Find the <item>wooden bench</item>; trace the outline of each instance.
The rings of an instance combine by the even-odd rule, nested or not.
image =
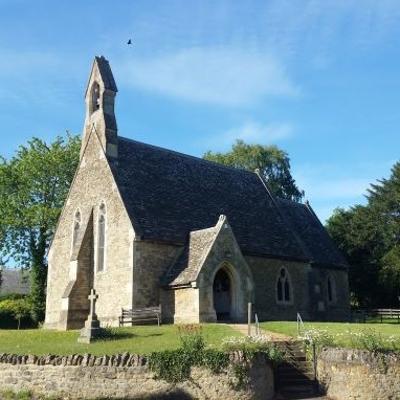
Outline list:
[[[154,307],[141,308],[135,309],[122,309],[121,315],[119,318],[119,326],[122,326],[127,323],[131,324],[133,326],[135,322],[146,322],[157,321],[159,327],[161,323],[161,305],[158,306]]]

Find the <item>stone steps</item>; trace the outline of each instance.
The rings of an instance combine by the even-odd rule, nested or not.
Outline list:
[[[287,398],[301,398],[305,396],[311,396],[317,393],[317,386],[314,378],[314,370],[312,362],[308,361],[304,349],[303,342],[282,342],[280,346],[287,356],[287,362],[279,366],[276,371],[276,383],[278,391]]]

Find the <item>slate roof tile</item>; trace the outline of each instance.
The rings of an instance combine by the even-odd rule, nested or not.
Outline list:
[[[184,245],[188,240],[190,232],[213,226],[221,214],[226,215],[235,234],[243,253],[280,257],[301,260],[308,260],[301,246],[269,195],[259,177],[254,173],[225,166],[158,147],[119,137],[119,154],[118,165],[115,171],[117,183],[136,232],[144,239],[178,243]]]
[[[104,83],[106,89],[116,92],[118,91],[117,88],[108,60],[103,56],[96,56],[95,58],[95,62],[97,63],[101,77]]]
[[[168,284],[172,286],[176,286],[186,284],[195,280],[205,258],[212,246],[216,238],[218,231],[217,227],[210,228],[196,231],[190,233],[190,239],[183,249],[183,250],[178,258],[168,271],[164,278],[164,284]]]
[[[0,295],[12,293],[24,294],[28,294],[30,289],[29,278],[27,272],[19,269],[6,268],[0,266],[1,279],[2,281],[0,287]]]
[[[311,257],[311,261],[317,264],[347,267],[348,263],[331,238],[309,205],[303,204],[281,199],[276,199],[279,206],[288,220],[290,224],[300,237],[307,250],[307,252]]]

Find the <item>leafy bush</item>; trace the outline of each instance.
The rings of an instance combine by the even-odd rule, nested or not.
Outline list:
[[[155,374],[155,379],[162,379],[168,382],[173,383],[181,382],[190,379],[191,367],[195,366],[208,368],[215,373],[219,373],[229,365],[229,357],[226,353],[212,349],[207,349],[200,325],[178,325],[178,331],[181,343],[181,348],[174,350],[169,350],[161,352],[153,352],[149,357],[149,367]]]
[[[223,341],[223,349],[227,352],[239,351],[242,356],[241,362],[235,363],[233,366],[233,370],[237,381],[234,386],[237,390],[246,387],[249,383],[249,374],[252,361],[255,355],[260,353],[264,354],[266,358],[274,364],[282,363],[286,358],[286,354],[275,344],[271,341],[271,337],[264,335],[258,335],[260,336],[244,337],[234,337],[228,338]]]
[[[389,347],[389,349],[400,352],[400,335],[392,335],[385,339],[386,345],[390,346]]]
[[[4,300],[16,300],[21,299],[26,297],[27,296],[23,294],[13,293],[9,293],[1,295],[0,296],[0,302]]]
[[[307,351],[311,351],[313,343],[315,345],[318,353],[323,347],[336,347],[340,346],[366,350],[373,352],[400,351],[400,335],[392,335],[388,337],[385,336],[373,329],[365,329],[361,331],[354,331],[348,330],[344,333],[330,334],[327,330],[309,329],[299,338],[305,340]]]
[[[244,357],[250,360],[257,353],[263,353],[270,362],[277,363],[283,362],[285,358],[285,354],[275,343],[271,342],[271,337],[264,335],[258,335],[260,336],[244,337],[235,337],[227,338],[223,341],[222,346],[225,351],[229,352],[238,351],[242,352]]]
[[[335,342],[334,335],[333,335],[326,330],[314,329],[310,329],[306,331],[305,331],[302,337],[301,338],[309,342],[313,342],[317,345],[326,346],[333,346]]]
[[[3,328],[16,329],[14,328],[20,329],[20,327],[33,327],[34,323],[30,317],[31,307],[30,303],[26,297],[17,295],[15,296],[10,296],[6,299],[0,301],[0,327]]]
[[[184,350],[189,353],[203,352],[205,347],[205,343],[202,332],[202,329],[200,325],[192,324],[188,324],[186,325],[178,325],[178,331],[181,343]]]
[[[317,354],[321,352],[322,348],[327,347],[336,347],[335,337],[326,330],[310,329],[303,332],[299,339],[304,340],[304,346],[306,354],[308,359],[312,359],[314,355],[314,349]]]
[[[347,331],[346,334],[350,341],[352,347],[356,348],[363,349],[373,352],[385,352],[389,350],[400,351],[400,335],[394,336],[385,337],[380,333],[372,329],[365,329],[364,331],[358,332]]]
[[[0,391],[0,399],[5,400],[30,400],[34,398],[33,394],[29,391],[26,391],[14,392],[10,390],[6,390],[8,391]]]
[[[179,349],[160,352],[153,352],[149,357],[149,367],[155,374],[155,379],[162,379],[168,382],[173,383],[181,382],[190,379],[191,367],[204,367],[209,369],[214,373],[220,373],[228,367],[232,367],[236,380],[231,382],[232,386],[237,389],[241,389],[249,383],[249,373],[252,362],[256,353],[264,353],[269,360],[276,363],[281,362],[285,356],[283,352],[273,343],[269,342],[270,338],[266,336],[262,336],[249,338],[243,337],[237,338],[237,337],[226,339],[223,343],[223,350],[221,351],[207,347],[203,337],[201,325],[178,325],[178,332],[181,343],[181,347]],[[229,353],[238,350],[241,354],[240,360],[230,361]]]

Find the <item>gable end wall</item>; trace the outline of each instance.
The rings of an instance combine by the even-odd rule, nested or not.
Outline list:
[[[49,262],[46,315],[45,326],[49,328],[57,328],[59,323],[62,300],[62,296],[70,279],[71,269],[70,261],[71,253],[72,229],[75,213],[79,208],[82,218],[82,226],[87,221],[93,208],[94,226],[94,246],[96,249],[97,237],[98,206],[104,201],[107,211],[106,234],[106,260],[105,271],[94,275],[94,286],[99,296],[97,304],[97,314],[103,325],[109,323],[115,324],[122,307],[132,307],[132,280],[134,231],[121,199],[107,160],[96,135],[92,134],[70,190],[69,195],[63,210],[49,253]],[[96,261],[96,250],[93,257]]]

